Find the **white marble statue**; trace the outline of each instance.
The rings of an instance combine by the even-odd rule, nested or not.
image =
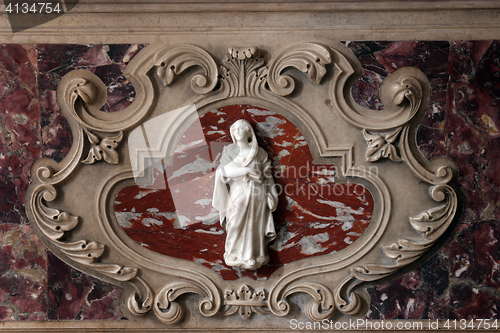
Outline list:
[[[258,146],[255,134],[250,123],[246,120],[240,119],[229,128],[233,143],[225,147],[222,154],[221,161],[216,173],[213,201],[213,205],[220,213],[220,223],[227,233],[224,258],[227,265],[244,269],[256,270],[269,261],[267,246],[276,236],[272,213],[276,209],[278,202],[278,197],[271,171],[271,163],[265,150]]]

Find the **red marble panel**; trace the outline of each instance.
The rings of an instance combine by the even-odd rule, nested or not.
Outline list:
[[[37,70],[37,60],[35,48],[31,45],[5,45],[0,45],[0,185],[3,190],[0,193],[0,222],[17,223],[25,223],[26,219],[23,207],[25,193],[29,183],[29,171],[33,162],[41,157],[40,124],[40,113],[39,100],[36,80]]]
[[[115,208],[119,223],[130,237],[144,247],[159,253],[200,263],[216,271],[225,279],[236,279],[243,276],[265,279],[284,264],[300,259],[339,251],[354,242],[366,228],[371,218],[373,203],[371,195],[363,186],[355,184],[339,184],[335,182],[335,165],[314,165],[307,142],[300,131],[281,115],[265,109],[246,105],[232,105],[208,112],[186,130],[178,144],[172,165],[155,171],[156,183],[149,186],[132,186],[121,190],[116,197]],[[277,239],[269,245],[270,263],[254,272],[228,267],[223,261],[225,230],[220,226],[218,213],[211,205],[215,171],[219,163],[222,147],[231,142],[229,128],[237,119],[247,119],[254,127],[259,143],[268,153],[273,165],[273,173],[279,195],[279,205],[274,215]]]
[[[56,99],[56,93],[57,85],[65,74],[74,69],[86,69],[96,74],[105,83],[107,91],[107,100],[101,110],[111,112],[120,110],[129,105],[134,98],[135,92],[131,84],[122,76],[122,72],[126,65],[136,53],[146,45],[136,44],[106,45],[40,44],[31,46],[35,49],[33,58],[38,71],[36,78],[31,81],[38,96],[37,102],[40,106],[38,112],[33,119],[40,119],[37,131],[41,139],[37,144],[41,146],[42,155],[59,161],[68,153],[72,143],[72,135],[66,120],[60,111]],[[122,315],[119,309],[119,300],[122,289],[115,286],[103,283],[96,279],[75,270],[62,262],[57,258],[49,253],[47,263],[45,298],[48,304],[45,310],[45,317],[49,319],[121,319]],[[36,146],[30,143],[21,152]],[[28,176],[20,178],[28,180]],[[13,189],[10,193],[17,193]]]
[[[49,308],[48,309],[48,320],[115,320],[124,318],[119,308],[120,300],[122,289],[108,283],[98,280],[71,267],[61,261],[52,254],[48,253],[47,260],[50,268],[47,273],[47,276],[50,287],[48,293]]]
[[[38,239],[29,225],[4,224],[0,224],[0,321],[7,320],[47,320],[47,305],[48,301],[46,296],[47,282],[46,269],[47,271],[47,263],[44,246]]]
[[[424,156],[430,159],[440,156],[449,156],[459,165],[458,182],[465,197],[463,214],[451,237],[441,250],[420,267],[402,277],[383,285],[366,289],[373,300],[367,317],[375,319],[405,318],[455,319],[500,318],[498,292],[500,264],[498,241],[500,210],[499,170],[500,162],[500,108],[500,43],[496,41],[412,42],[350,42],[346,45],[355,52],[369,75],[360,79],[353,90],[353,96],[360,103],[369,107],[378,106],[378,96],[370,94],[388,74],[403,66],[416,66],[428,77],[431,85],[431,99],[426,113],[417,134],[418,145]],[[404,280],[418,277],[418,283],[408,284]]]

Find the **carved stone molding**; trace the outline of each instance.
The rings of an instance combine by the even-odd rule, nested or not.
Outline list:
[[[58,103],[72,130],[73,144],[67,156],[59,163],[46,159],[37,160],[32,169],[32,181],[26,195],[26,210],[35,230],[50,250],[67,263],[85,272],[124,287],[122,310],[129,319],[149,321],[160,327],[165,324],[191,327],[204,323],[216,328],[223,319],[233,323],[253,321],[257,318],[303,316],[296,311],[300,307],[307,318],[315,321],[347,315],[361,315],[367,297],[357,285],[366,282],[376,282],[412,264],[441,239],[453,220],[457,209],[457,196],[449,183],[457,169],[453,161],[443,158],[429,161],[420,154],[415,143],[415,133],[429,100],[429,83],[423,74],[415,68],[402,68],[385,79],[380,92],[385,111],[366,110],[355,103],[350,93],[353,82],[361,72],[361,66],[352,53],[340,43],[302,42],[287,45],[284,40],[276,45],[235,47],[219,41],[211,44],[178,44],[146,47],[130,63],[124,73],[136,89],[136,97],[130,107],[112,114],[99,111],[107,96],[103,83],[92,73],[82,70],[71,71],[61,81],[58,88]],[[355,242],[340,251],[299,260],[284,265],[265,280],[243,278],[236,281],[226,281],[209,268],[195,262],[167,256],[149,250],[131,240],[121,228],[114,213],[115,196],[121,188],[134,183],[137,169],[151,156],[168,158],[182,134],[194,120],[193,115],[203,114],[217,107],[243,103],[269,108],[292,122],[304,136],[316,163],[334,163],[340,168],[334,177],[336,182],[361,184],[369,190],[374,202],[372,218],[368,226]],[[144,140],[145,149],[131,147],[131,142],[155,122],[165,125],[155,141]],[[131,164],[131,154],[141,155],[141,161]],[[297,305],[296,298],[306,299],[305,306]]]
[[[253,34],[288,33],[285,39],[298,34],[325,34],[331,39],[354,40],[442,40],[493,39],[498,38],[500,27],[497,17],[500,10],[498,2],[494,0],[456,1],[406,1],[402,7],[401,1],[387,0],[370,1],[366,0],[348,1],[329,0],[296,2],[283,0],[250,2],[234,1],[186,1],[162,2],[147,0],[120,3],[89,0],[80,2],[62,16],[33,28],[31,22],[25,22],[27,30],[13,33],[7,18],[0,22],[0,35],[6,43],[154,43],[168,41],[174,36],[176,44],[186,40],[187,35],[202,43],[208,34],[223,35],[225,41],[235,37],[247,39]],[[24,18],[20,12],[18,19],[22,23]],[[250,46],[258,45],[251,41]]]
[[[256,313],[265,314],[269,313],[267,306],[265,291],[263,290],[255,291],[246,285],[242,285],[238,290],[231,290],[229,289],[225,291],[224,300],[225,308],[222,310],[224,315],[228,316],[238,312],[242,318],[249,319],[252,313]]]

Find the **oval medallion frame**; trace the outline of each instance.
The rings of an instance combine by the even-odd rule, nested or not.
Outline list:
[[[415,140],[418,125],[427,108],[430,87],[426,77],[416,68],[400,68],[385,79],[379,91],[385,111],[367,110],[356,104],[351,95],[351,86],[362,73],[362,67],[351,51],[340,43],[298,42],[288,46],[284,41],[261,47],[230,48],[221,40],[202,47],[188,44],[146,47],[129,63],[124,74],[136,89],[136,97],[130,106],[120,112],[106,113],[99,110],[106,98],[106,90],[101,80],[87,70],[76,70],[67,74],[60,82],[57,92],[58,103],[72,130],[73,144],[67,156],[59,163],[46,159],[37,160],[32,169],[32,180],[26,195],[26,210],[36,232],[50,250],[67,263],[80,270],[123,287],[121,311],[130,319],[192,327],[205,320],[226,320],[228,316],[239,313],[233,321],[252,319],[252,314],[263,315],[268,325],[274,316],[300,318],[297,308],[302,308],[308,319],[316,321],[348,315],[363,315],[367,297],[361,287],[369,283],[376,283],[400,271],[420,258],[441,238],[452,222],[457,209],[457,195],[449,184],[456,173],[456,165],[448,158],[427,161],[419,152]],[[334,163],[341,166],[335,182],[355,182],[364,185],[372,194],[374,205],[371,222],[355,243],[337,252],[295,261],[282,266],[266,280],[241,279],[227,282],[208,268],[193,262],[166,256],[149,250],[132,241],[120,227],[114,213],[114,200],[119,190],[134,181],[127,140],[135,128],[143,128],[147,121],[175,110],[194,109],[196,114],[232,104],[249,104],[273,110],[291,121],[305,136],[315,163]],[[153,153],[165,156],[190,123],[193,112],[177,112],[166,126],[170,129]],[[307,294],[307,304],[294,306],[290,301],[297,294]]]

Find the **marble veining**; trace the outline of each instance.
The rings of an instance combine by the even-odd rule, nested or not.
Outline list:
[[[344,42],[356,54],[364,69],[364,76],[353,86],[353,96],[358,103],[376,110],[383,108],[377,93],[381,80],[401,66],[415,66],[424,72],[430,80],[432,91],[428,109],[417,134],[419,148],[428,159],[446,155],[456,161],[460,168],[458,180],[465,197],[464,212],[449,240],[436,254],[420,267],[388,283],[367,289],[372,299],[368,318],[448,319],[500,318],[499,276],[500,184],[500,121],[499,117],[500,81],[500,41],[424,41],[384,42]],[[29,169],[34,161],[43,156],[61,160],[71,147],[71,133],[56,104],[55,91],[58,83],[64,74],[75,68],[86,68],[98,75],[108,87],[108,99],[103,109],[111,112],[122,109],[133,99],[134,89],[121,74],[124,67],[144,45],[2,44],[0,50],[0,206],[0,320],[29,320],[106,318],[110,320],[122,318],[118,307],[120,288],[106,284],[74,270],[47,252],[31,230],[24,213],[24,196],[29,180]],[[301,255],[302,245],[297,242],[322,245],[318,246],[305,245],[308,254],[323,249],[325,222],[319,219],[308,226],[315,231],[300,237],[299,221],[295,232],[281,227],[276,229],[279,239],[273,245],[278,262],[287,259],[278,257],[284,251],[292,249]],[[216,256],[208,257],[209,247],[203,247],[197,261],[216,270],[228,272]],[[145,223],[151,228],[161,227],[160,223],[173,220],[172,213],[161,213],[159,207]],[[205,236],[221,237],[214,217],[206,213],[204,220],[207,227]],[[299,200],[292,198],[279,204],[301,216],[303,205]],[[147,195],[161,204],[165,202],[155,189],[144,189],[138,196]],[[133,216],[143,216],[149,207],[136,205],[136,212],[125,212]],[[207,201],[198,199],[197,207],[210,206]],[[262,130],[272,127],[271,117]],[[276,159],[286,159],[287,153],[283,152]],[[327,181],[332,175],[318,174]],[[222,129],[209,129],[215,134]],[[166,212],[174,212],[166,205]],[[133,221],[131,216],[122,221]],[[294,247],[284,248],[294,242]],[[60,274],[48,274],[54,270]]]
[[[368,289],[372,302],[367,318],[379,319],[418,319],[423,318],[448,319],[500,318],[500,300],[498,293],[500,254],[498,250],[500,210],[499,166],[500,136],[499,129],[500,81],[500,43],[496,41],[412,42],[346,42],[347,46],[355,52],[362,62],[370,65],[365,67],[365,76],[358,81],[358,88],[353,90],[354,97],[371,108],[378,109],[381,101],[372,93],[380,84],[380,79],[402,66],[411,65],[423,71],[430,81],[432,90],[430,103],[417,134],[418,145],[425,157],[431,159],[440,156],[449,156],[459,165],[458,182],[464,195],[464,211],[451,237],[442,249],[421,267],[389,283]],[[404,281],[414,280],[410,285]]]
[[[232,105],[207,112],[200,116],[200,122],[195,122],[184,133],[177,146],[172,165],[163,170],[155,169],[156,183],[148,186],[134,186],[122,189],[116,197],[115,210],[118,221],[127,234],[138,243],[155,252],[200,263],[220,274],[225,279],[232,280],[245,276],[266,280],[276,269],[289,262],[308,257],[331,253],[342,249],[353,243],[362,233],[369,223],[373,206],[371,195],[362,185],[352,183],[342,184],[335,182],[335,165],[317,165],[313,163],[309,148],[302,133],[284,117],[270,110],[248,105]],[[269,246],[270,262],[254,272],[231,267],[225,264],[223,258],[226,232],[219,223],[219,212],[211,206],[215,171],[219,163],[223,146],[232,143],[229,128],[237,119],[246,119],[254,127],[259,145],[265,149],[272,163],[273,174],[279,196],[279,204],[274,216],[276,238]],[[200,140],[196,130],[197,123],[201,125],[205,140]]]
[[[0,248],[0,320],[102,319],[107,318],[122,318],[118,305],[121,289],[105,283],[74,270],[46,251],[29,226],[24,209],[24,197],[29,181],[29,171],[34,161],[42,157],[49,157],[59,161],[65,156],[71,146],[71,132],[56,103],[56,93],[57,85],[64,74],[74,69],[85,68],[100,75],[108,87],[108,99],[103,109],[111,112],[127,106],[133,99],[134,91],[130,84],[121,74],[123,69],[130,60],[144,45],[40,45],[2,44],[0,48],[0,141]],[[61,289],[80,289],[76,275],[83,275],[90,289],[95,292],[86,292],[77,297],[69,292],[62,303],[58,295]],[[50,274],[57,271],[62,274]],[[102,299],[106,301],[95,302]]]

